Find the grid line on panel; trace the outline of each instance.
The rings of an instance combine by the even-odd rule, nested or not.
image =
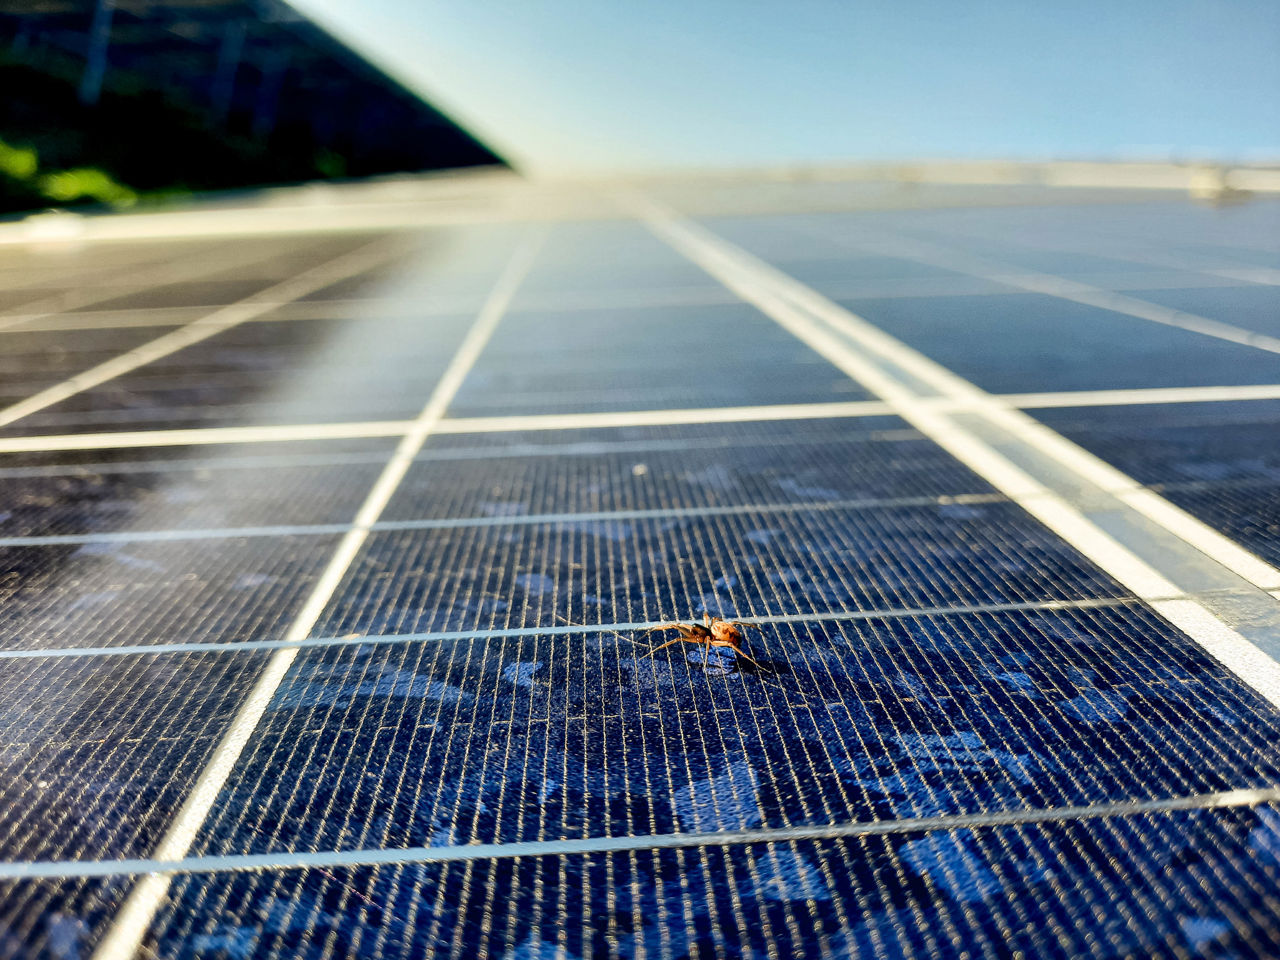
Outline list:
[[[880,401],[853,401],[827,404],[783,404],[760,406],[470,418],[443,418],[438,434],[501,433],[528,430],[563,430],[781,420],[801,420],[837,417],[883,416],[893,411]],[[330,439],[403,436],[411,421],[371,421],[198,428],[0,437],[0,454],[46,451],[62,451]],[[1014,408],[1170,403],[1226,402],[1255,399],[1274,399],[1280,396],[1280,386],[1266,384],[1213,387],[1147,388],[1026,394],[991,394]],[[950,398],[921,398],[922,405],[959,413],[973,405]]]
[[[595,512],[536,514],[515,517],[493,516],[465,516],[456,518],[380,521],[369,526],[371,531],[378,532],[604,522],[602,521],[726,516],[741,513],[753,514],[839,511],[935,505],[946,506],[982,505],[1006,501],[1002,494],[959,494],[878,499],[836,500],[816,503],[746,504],[731,506],[713,506],[603,511]],[[340,534],[354,528],[349,524],[299,524],[287,526],[238,527],[202,529],[143,530],[79,534],[0,537],[0,547],[30,547],[103,543],[154,542],[221,539],[275,538]]]
[[[771,829],[547,840],[499,844],[478,844],[393,849],[379,848],[293,853],[194,856],[178,860],[126,859],[94,861],[0,862],[0,881],[48,878],[128,877],[146,873],[193,875],[243,872],[281,872],[314,869],[457,862],[634,851],[675,850],[713,846],[730,847],[871,836],[888,836],[923,832],[988,829],[1011,825],[1116,820],[1174,811],[1223,810],[1280,804],[1280,788],[1251,788],[1155,799],[1063,807],[1023,809],[966,814],[898,818],[868,822],[801,825]]]
[[[612,633],[646,630],[664,621],[569,624],[558,626],[532,626],[515,628],[392,634],[357,634],[345,636],[314,637],[294,642],[279,640],[250,640],[156,643],[140,645],[0,649],[0,659],[37,659],[67,657],[126,656],[215,651],[239,651],[244,652],[292,647],[359,646],[411,642],[431,642],[491,637],[559,636],[604,631]],[[743,622],[760,624],[872,619],[1026,610],[1059,610],[1131,605],[1140,602],[1132,597],[1117,596],[1085,599],[896,608],[740,617]]]

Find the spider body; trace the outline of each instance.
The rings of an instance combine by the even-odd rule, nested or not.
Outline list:
[[[650,649],[644,656],[650,656],[667,647],[682,642],[701,644],[710,647],[727,647],[757,667],[763,669],[762,665],[742,649],[743,640],[742,631],[749,625],[739,622],[723,620],[706,614],[702,624],[673,622],[660,624],[645,631],[647,633],[658,631],[675,630],[679,633],[678,637]]]

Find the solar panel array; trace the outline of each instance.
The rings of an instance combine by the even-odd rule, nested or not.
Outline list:
[[[644,205],[632,220],[451,225],[409,232],[7,247],[0,256],[0,957],[955,957],[1280,956],[1280,512],[1280,218],[1271,202],[1214,210],[1175,199],[1133,204],[1029,205],[709,217],[696,222]],[[746,652],[681,643],[648,656],[655,624],[707,616],[747,619]]]

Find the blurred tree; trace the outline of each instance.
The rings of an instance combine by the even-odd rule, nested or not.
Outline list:
[[[278,0],[43,0],[37,7],[15,0],[0,2],[0,136],[12,147],[0,161],[0,211],[58,203],[126,203],[188,192],[499,163],[499,158],[448,119]]]

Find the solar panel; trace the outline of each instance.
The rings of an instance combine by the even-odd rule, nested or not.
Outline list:
[[[1016,188],[963,204],[689,216],[640,197],[617,219],[459,222],[424,229],[0,247],[0,957],[733,957],[1277,956],[1280,950],[1280,579],[1275,488],[1280,384],[1274,203],[1214,211],[1174,199],[1064,204]],[[681,643],[654,651],[664,623],[742,618],[747,658],[723,646]]]

